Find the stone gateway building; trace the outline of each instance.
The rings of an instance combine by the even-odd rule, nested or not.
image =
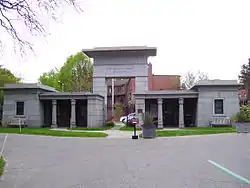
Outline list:
[[[164,90],[152,91],[148,86],[148,57],[152,56],[156,56],[157,49],[151,47],[142,46],[138,47],[117,47],[86,49],[82,51],[93,60],[94,64],[93,83],[93,93],[87,92],[58,92],[53,88],[39,84],[6,84],[3,89],[4,91],[4,99],[2,124],[16,125],[20,124],[30,127],[98,127],[103,125],[107,118],[107,79],[114,78],[134,78],[135,82],[135,92],[133,95],[135,102],[135,110],[139,117],[145,112],[149,112],[158,118],[158,127],[178,127],[182,128],[192,126],[226,125],[230,123],[231,116],[239,111],[238,84],[237,80],[207,80],[198,82],[194,87],[189,90]],[[140,125],[143,123],[140,117]]]

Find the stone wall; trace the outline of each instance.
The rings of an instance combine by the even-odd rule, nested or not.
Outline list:
[[[95,97],[88,99],[88,111],[87,109],[88,117],[88,128],[98,127],[103,126],[105,122],[104,121],[104,109],[103,107],[104,103],[103,98]]]
[[[239,111],[238,87],[236,86],[228,86],[224,85],[226,86],[203,86],[198,88],[198,92],[197,113],[197,123],[196,121],[197,126],[208,126],[210,120],[211,122],[213,116],[218,116],[214,114],[214,99],[216,98],[220,98],[224,100],[224,112],[223,117],[231,117]]]
[[[135,77],[135,91],[138,92],[144,92],[148,90],[148,75],[147,60],[147,56],[142,55],[138,55],[118,56],[113,55],[108,57],[104,56],[96,57],[94,59],[94,63],[93,86],[93,93],[99,94],[103,96],[104,98],[104,110],[105,119],[107,119],[107,83],[106,78],[131,78]]]
[[[4,97],[3,114],[3,118],[2,122],[4,123],[8,123],[13,120],[18,120],[19,118],[24,119],[26,120],[28,127],[39,127],[42,125],[43,121],[42,113],[43,111],[43,107],[39,99],[39,89],[13,89],[9,90],[4,90]],[[16,113],[16,102],[18,102],[19,101],[24,102],[24,116],[17,116]]]

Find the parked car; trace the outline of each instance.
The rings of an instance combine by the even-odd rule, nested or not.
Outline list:
[[[133,113],[129,114],[127,116],[123,116],[120,118],[120,122],[124,122],[123,123],[127,122],[127,118],[128,118],[128,122],[129,121],[134,118],[136,117],[136,113]]]

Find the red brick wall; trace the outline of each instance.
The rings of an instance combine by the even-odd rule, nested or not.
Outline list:
[[[152,72],[152,64],[150,63],[148,63],[148,89],[151,90],[179,90],[180,88],[180,75],[154,75]]]
[[[180,76],[178,75],[153,75],[153,82],[152,80],[153,84],[151,85],[153,85],[152,90],[179,90],[180,88]]]

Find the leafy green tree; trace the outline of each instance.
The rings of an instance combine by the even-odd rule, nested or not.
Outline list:
[[[53,69],[50,71],[46,73],[44,73],[40,76],[39,80],[42,84],[50,86],[58,90],[59,91],[63,90],[62,89],[62,85],[61,87],[59,80],[58,79],[58,75],[59,71],[55,68],[56,69]]]
[[[250,89],[250,59],[249,57],[248,62],[247,64],[243,64],[241,67],[240,76],[239,74],[239,79],[240,83],[244,84],[244,88],[246,89]]]
[[[238,76],[239,78],[240,83],[242,83],[243,84],[242,89],[244,89],[248,90],[247,99],[249,101],[250,101],[250,97],[249,93],[250,89],[250,57],[248,60],[248,63],[242,65],[241,68],[240,75]]]
[[[47,73],[44,73],[40,76],[39,81],[41,83],[55,88],[60,91],[92,91],[93,75],[93,64],[90,59],[84,54],[85,53],[79,52],[74,55],[68,57],[66,61],[59,71],[56,69],[51,71]]]
[[[21,79],[17,77],[12,73],[11,72],[11,71],[5,68],[3,68],[0,64],[0,87],[2,87],[5,85],[3,84],[17,83],[21,81]],[[0,105],[4,104],[3,103],[3,92],[4,91],[0,90]]]

